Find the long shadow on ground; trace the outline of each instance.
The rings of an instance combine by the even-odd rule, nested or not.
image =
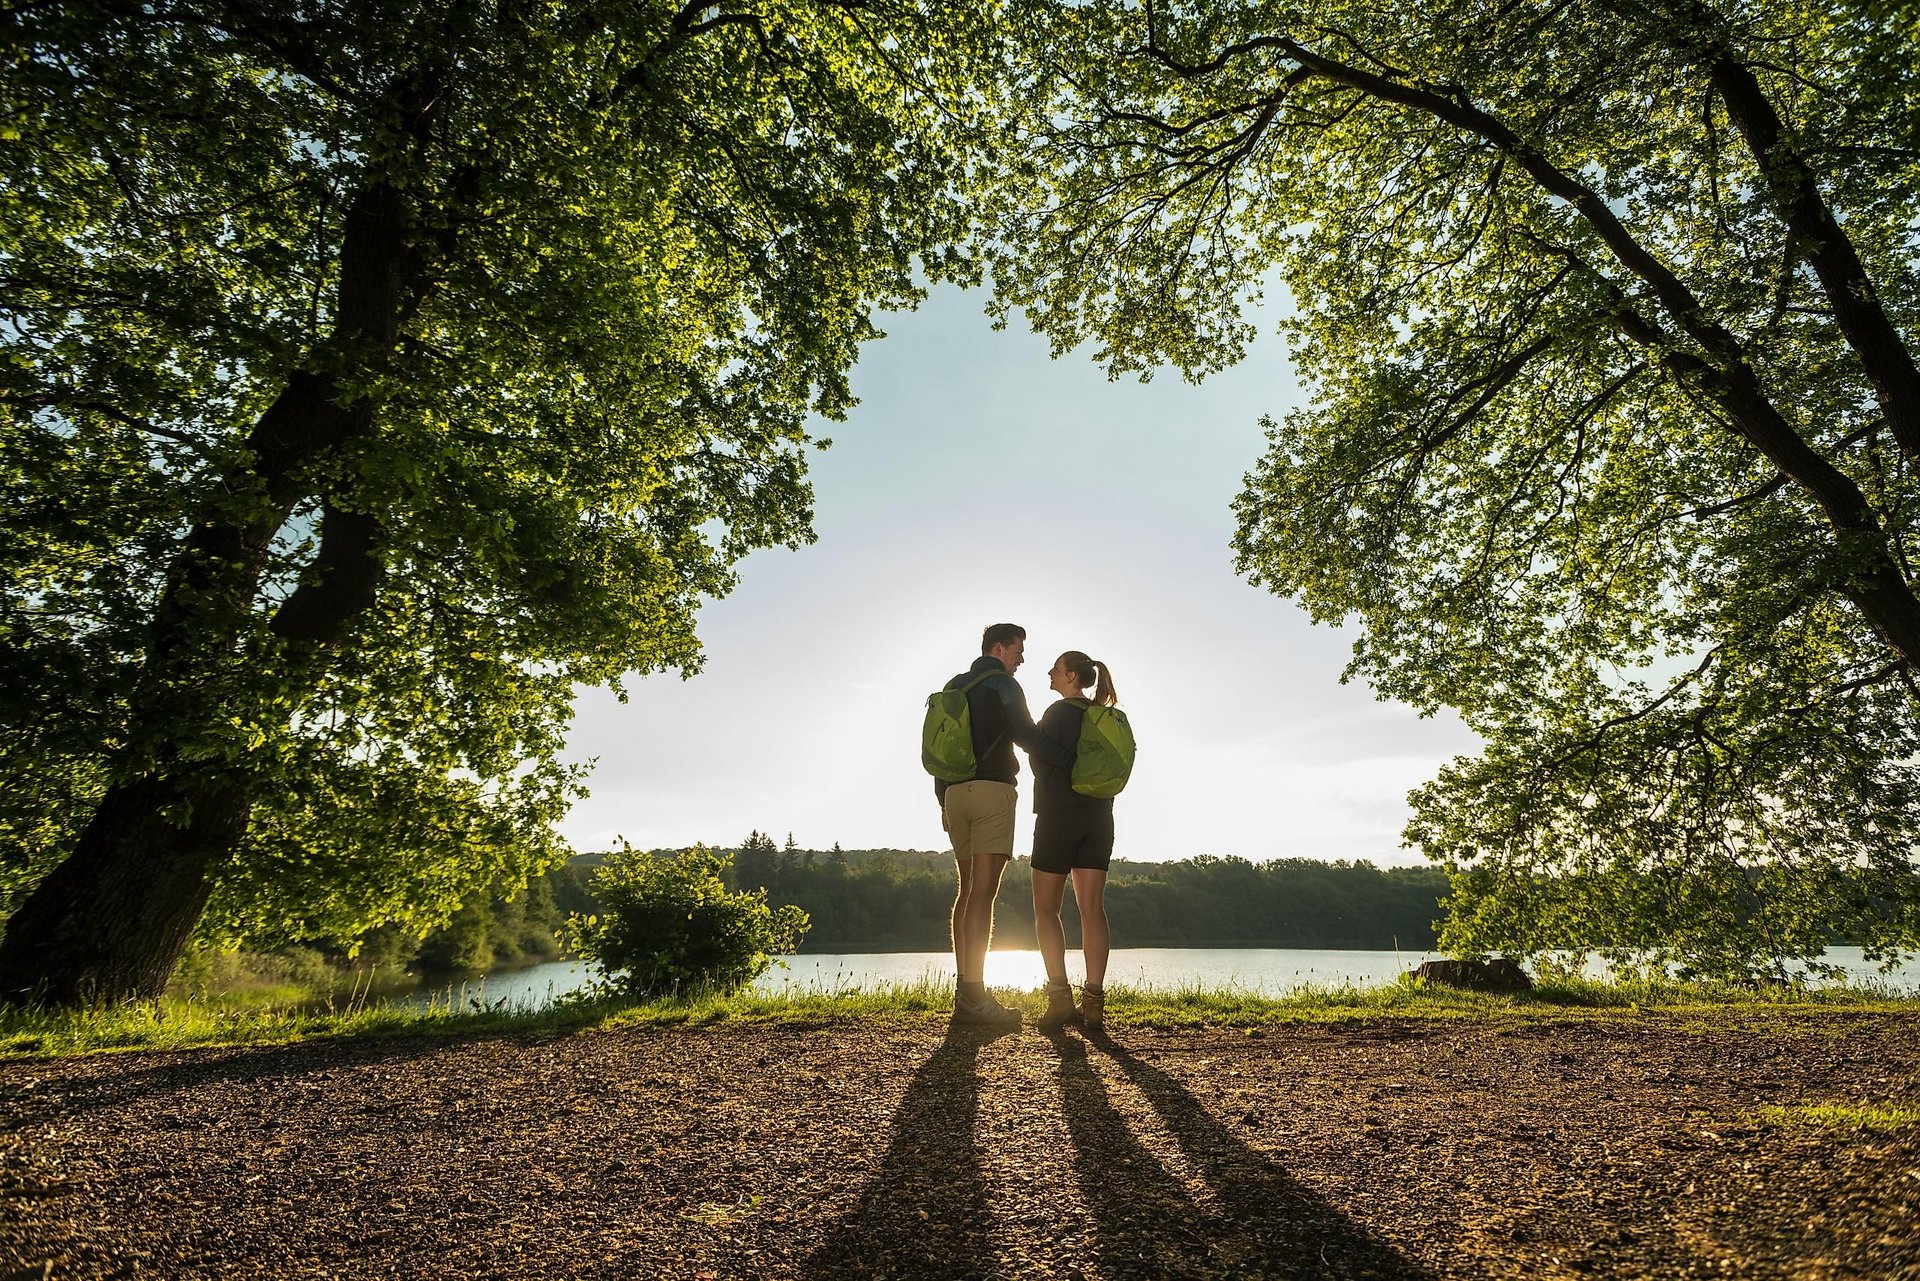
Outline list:
[[[825,1242],[802,1262],[800,1275],[807,1278],[913,1278],[928,1281],[971,1281],[999,1275],[980,1153],[974,1138],[979,1096],[977,1061],[984,1046],[1014,1029],[955,1029],[914,1074],[893,1120],[888,1150],[855,1207],[829,1230]]]
[[[0,1084],[0,1133],[21,1130],[54,1117],[71,1117],[208,1086],[295,1083],[304,1089],[319,1089],[326,1073],[431,1058],[461,1046],[487,1041],[524,1047],[557,1039],[550,1033],[484,1033],[435,1037],[407,1036],[358,1036],[271,1046],[202,1047],[98,1056],[61,1063],[49,1082],[25,1097],[4,1078]],[[17,1076],[42,1071],[32,1059],[2,1064]]]
[[[1084,1198],[1097,1223],[1097,1249],[1107,1278],[1212,1278],[1226,1276],[1353,1281],[1425,1281],[1433,1275],[1291,1176],[1273,1156],[1248,1147],[1178,1080],[1107,1040],[1095,1044],[1143,1094],[1178,1145],[1188,1165],[1211,1192],[1210,1205],[1198,1204],[1153,1154],[1143,1147],[1111,1100],[1080,1041],[1064,1037],[1059,1040],[1062,1101]]]

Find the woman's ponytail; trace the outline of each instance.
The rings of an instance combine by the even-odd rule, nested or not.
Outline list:
[[[1118,703],[1110,671],[1103,662],[1091,661],[1097,675],[1097,682],[1091,699],[1097,704],[1110,707]]]
[[[1105,664],[1097,662],[1080,651],[1068,651],[1059,656],[1057,662],[1064,665],[1081,691],[1093,686],[1092,701],[1103,706],[1114,706],[1117,701],[1111,675]]]

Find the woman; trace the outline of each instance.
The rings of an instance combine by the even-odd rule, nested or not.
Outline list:
[[[1036,933],[1048,976],[1047,1008],[1037,1024],[1044,1031],[1079,1022],[1090,1034],[1103,1031],[1104,979],[1109,953],[1109,929],[1102,899],[1114,842],[1113,799],[1085,796],[1071,789],[1072,763],[1055,767],[1036,755],[1030,757],[1035,775],[1034,802],[1036,817],[1031,863]],[[1070,752],[1077,752],[1084,712],[1092,703],[1112,707],[1117,701],[1108,667],[1075,650],[1059,656],[1049,673],[1050,688],[1062,696],[1039,720],[1040,732]],[[1065,938],[1060,916],[1066,884],[1071,879],[1079,911],[1085,972],[1081,1003],[1076,1008],[1065,965]]]

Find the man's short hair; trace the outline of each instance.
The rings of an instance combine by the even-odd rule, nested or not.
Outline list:
[[[1026,637],[1025,629],[1013,623],[997,623],[984,628],[980,652],[985,655],[991,652],[996,646],[1009,645],[1017,641],[1023,641]]]

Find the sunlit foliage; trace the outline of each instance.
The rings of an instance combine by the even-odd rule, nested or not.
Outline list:
[[[574,690],[638,672],[699,669],[696,605],[728,590],[747,550],[809,541],[808,415],[838,416],[852,403],[847,374],[879,308],[912,305],[928,279],[964,276],[965,173],[946,131],[965,130],[966,21],[909,4],[707,3],[98,3],[11,5],[0,16],[0,501],[8,512],[0,564],[0,909],[14,912],[0,956],[0,990],[79,996],[154,991],[205,902],[212,933],[259,942],[352,934],[381,921],[424,930],[479,886],[511,887],[565,855],[550,826],[583,783],[559,757]]]
[[[1736,974],[1815,952],[1838,930],[1882,956],[1919,946],[1919,622],[1912,543],[1920,507],[1920,378],[1912,353],[1920,309],[1920,18],[1899,5],[1791,0],[1561,0],[1536,5],[1094,1],[1033,7],[1024,117],[1031,159],[1009,170],[997,284],[1062,350],[1088,340],[1116,375],[1169,366],[1196,378],[1242,358],[1250,338],[1246,301],[1283,283],[1286,334],[1309,404],[1277,423],[1238,503],[1237,565],[1252,581],[1358,632],[1350,674],[1425,711],[1454,708],[1487,744],[1416,793],[1408,839],[1456,873],[1446,944],[1461,951],[1590,947],[1681,956],[1703,972]]]

